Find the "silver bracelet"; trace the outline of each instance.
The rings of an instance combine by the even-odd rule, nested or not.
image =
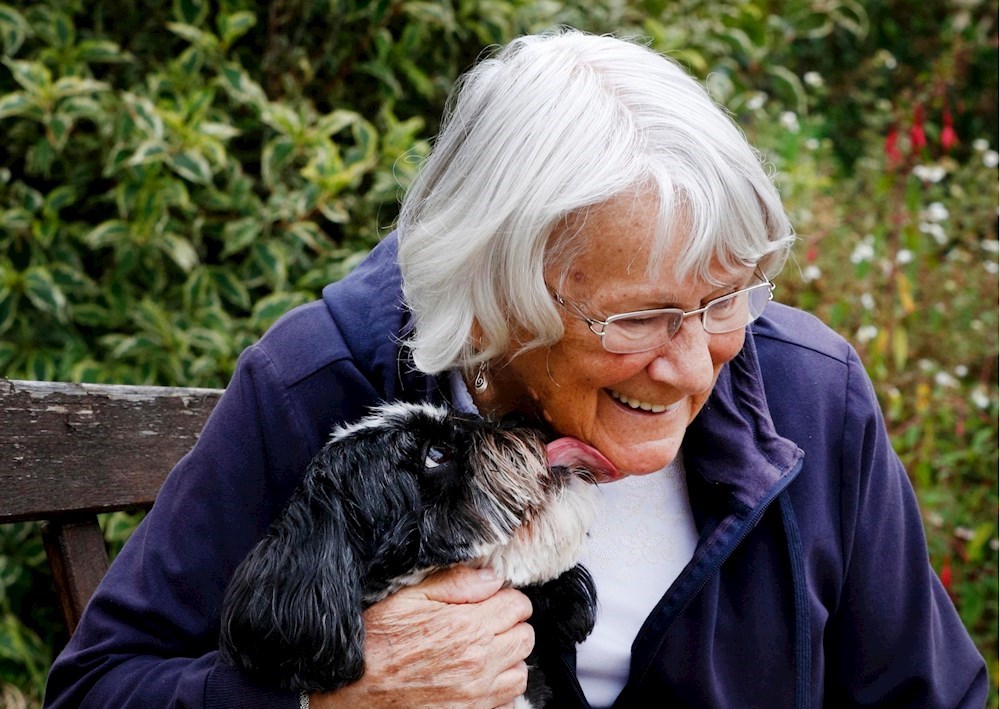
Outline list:
[[[309,709],[310,705],[309,695],[307,691],[302,691],[299,696],[299,709]]]

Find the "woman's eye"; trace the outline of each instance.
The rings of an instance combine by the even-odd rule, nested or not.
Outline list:
[[[613,323],[629,333],[637,333],[643,331],[659,329],[668,324],[672,319],[676,317],[675,314],[652,313],[654,314],[640,315],[613,321]]]
[[[625,319],[618,321],[623,325],[632,328],[642,328],[657,324],[657,316],[638,316]]]
[[[424,465],[425,469],[433,469],[449,461],[451,457],[451,450],[441,446],[432,445],[428,447],[425,456]]]
[[[727,296],[725,296],[714,301],[709,304],[713,311],[721,313],[731,309],[737,304],[738,294]]]

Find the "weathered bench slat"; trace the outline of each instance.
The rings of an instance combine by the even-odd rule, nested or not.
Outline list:
[[[80,512],[103,512],[151,505],[168,470],[191,448],[207,417],[221,394],[221,390],[180,388],[32,382],[0,379],[0,523],[32,519],[43,519]]]
[[[87,603],[108,568],[107,550],[98,522],[97,513],[150,507],[166,475],[195,442],[221,391],[204,389],[35,382],[0,379],[0,523],[44,519],[43,538],[63,616],[70,634],[74,631]]]

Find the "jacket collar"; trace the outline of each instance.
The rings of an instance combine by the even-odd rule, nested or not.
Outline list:
[[[721,370],[713,391],[702,410],[689,427],[684,440],[684,460],[689,473],[698,475],[709,487],[725,493],[732,505],[750,511],[769,498],[773,489],[795,470],[804,453],[795,443],[777,434],[767,406],[757,353],[752,333],[748,328],[744,348]]]

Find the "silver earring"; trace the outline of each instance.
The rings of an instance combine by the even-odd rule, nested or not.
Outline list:
[[[483,393],[488,388],[489,383],[486,377],[486,363],[481,363],[477,371],[474,383],[474,387],[477,393]]]

